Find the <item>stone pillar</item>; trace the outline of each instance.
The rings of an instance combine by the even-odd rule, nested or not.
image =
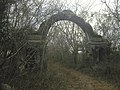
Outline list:
[[[36,54],[35,52],[36,56],[36,60],[35,60],[37,64],[36,66],[38,70],[42,70],[43,66],[43,57],[44,45],[44,41],[42,40],[40,35],[30,35],[28,38],[28,47],[31,47],[36,49]]]
[[[96,63],[97,63],[103,60],[107,59],[108,55],[110,51],[110,47],[109,42],[108,42],[102,38],[100,36],[99,38],[95,38],[89,39],[91,40],[87,42],[87,45],[90,49],[91,47],[93,57],[93,61]]]

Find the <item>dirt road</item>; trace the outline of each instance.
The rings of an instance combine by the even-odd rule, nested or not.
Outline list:
[[[48,70],[52,72],[56,72],[57,77],[60,77],[61,78],[63,82],[65,82],[67,89],[64,90],[117,90],[114,85],[109,84],[104,81],[99,81],[94,78],[84,74],[79,71],[75,71],[74,69],[68,69],[66,68],[62,65],[58,63],[49,62],[48,66]]]

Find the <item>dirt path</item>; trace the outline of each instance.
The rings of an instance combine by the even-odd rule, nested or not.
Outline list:
[[[95,79],[92,77],[88,76],[84,74],[79,71],[76,71],[72,69],[68,69],[61,65],[57,63],[49,62],[48,68],[49,70],[50,71],[58,73],[56,75],[61,78],[63,82],[65,82],[67,89],[68,90],[117,90],[114,86],[103,81],[99,81]]]

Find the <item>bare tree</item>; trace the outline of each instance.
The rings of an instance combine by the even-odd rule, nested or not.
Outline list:
[[[17,77],[15,73],[19,74],[19,67],[21,64],[21,62],[23,66],[25,62],[26,63],[27,60],[25,59],[29,56],[25,56],[25,48],[27,48],[27,37],[32,31],[36,31],[41,23],[48,18],[53,14],[61,10],[61,5],[54,1],[55,0],[50,1],[46,0],[14,0],[1,0],[0,3],[0,9],[3,9],[1,10],[0,11],[0,48],[0,73],[1,81],[3,78],[3,81],[9,81],[14,78]],[[6,73],[3,73],[4,72]]]
[[[74,23],[67,21],[60,21],[54,24],[52,29],[54,34],[54,36],[53,36],[51,41],[49,42],[48,47],[50,48],[54,47],[54,50],[57,50],[57,52],[59,51],[60,59],[58,56],[57,60],[58,59],[64,60],[62,61],[66,60],[62,58],[64,58],[67,57],[65,58],[70,57],[66,55],[68,55],[71,54],[73,62],[77,65],[78,58],[77,60],[78,55],[78,51],[80,51],[84,52],[84,48],[85,50],[84,46],[85,42],[84,43],[85,36],[84,32],[81,29],[81,28]]]
[[[120,22],[119,17],[120,19],[120,13],[119,9],[120,5],[119,6],[120,1],[118,0],[114,0],[114,2],[109,4],[108,3],[108,2],[102,0],[102,3],[106,5],[106,10],[105,8],[104,12],[100,13],[99,12],[94,14],[94,16],[92,17],[96,18],[96,21],[95,30],[104,37],[110,40],[108,41],[111,41],[112,45],[112,48],[113,46],[115,50],[118,50],[119,49],[120,39],[119,41],[120,35]]]

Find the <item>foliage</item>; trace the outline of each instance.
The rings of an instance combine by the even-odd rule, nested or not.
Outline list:
[[[38,1],[38,0],[1,0],[0,3],[0,79],[0,84],[4,82],[5,83],[10,83],[11,85],[11,81],[15,79],[15,78],[19,78],[19,76],[23,75],[24,72],[21,72],[22,69],[25,68],[24,64],[27,57],[26,55],[25,57],[25,50],[27,47],[27,37],[31,32],[36,30],[39,28],[39,24],[48,18],[53,14],[57,12],[60,10],[60,6],[57,6],[56,2],[45,2],[45,0]],[[56,4],[56,7],[52,6],[52,4]],[[23,67],[21,70],[21,66]]]
[[[26,52],[27,45],[26,45],[28,40],[27,36],[33,32],[38,30],[41,23],[46,20],[52,15],[58,12],[62,11],[62,9],[66,8],[63,3],[60,2],[60,0],[0,0],[0,84],[3,83],[13,84],[19,88],[20,89],[26,89],[31,88],[31,86],[36,84],[35,80],[40,78],[40,87],[42,87],[47,90],[50,86],[54,87],[56,89],[54,90],[58,90],[58,85],[61,84],[58,77],[55,77],[55,73],[51,73],[51,72],[44,74],[40,77],[39,78],[39,74],[34,73],[30,76],[27,71],[24,71],[28,56],[26,56]],[[112,51],[110,55],[107,60],[102,60],[102,62],[97,63],[90,58],[86,58],[85,43],[86,37],[84,33],[77,25],[71,22],[65,21],[57,22],[53,25],[49,31],[48,36],[46,41],[47,51],[47,55],[45,58],[59,62],[64,63],[67,67],[71,67],[79,69],[85,71],[83,72],[88,72],[93,73],[96,75],[104,76],[120,83],[119,80],[120,79],[119,74],[120,72],[119,67],[120,61],[119,63],[120,53],[120,4],[119,6],[120,1],[119,0],[115,0],[115,2],[111,5],[114,5],[114,8],[111,8],[107,2],[103,2],[103,4],[105,4],[107,8],[102,12],[103,13],[99,12],[92,13],[86,10],[83,10],[79,11],[79,7],[77,3],[76,6],[74,10],[73,10],[78,16],[82,17],[86,20],[84,21],[92,22],[95,31],[99,34],[105,38],[109,39],[112,45],[111,47],[111,51]],[[56,87],[52,86],[53,84],[51,83],[57,83]],[[16,81],[20,80],[20,82],[19,83]],[[13,82],[15,78],[16,82]],[[45,87],[44,84],[48,84]],[[22,84],[26,84],[25,86]],[[25,87],[21,87],[21,85],[23,86]]]

